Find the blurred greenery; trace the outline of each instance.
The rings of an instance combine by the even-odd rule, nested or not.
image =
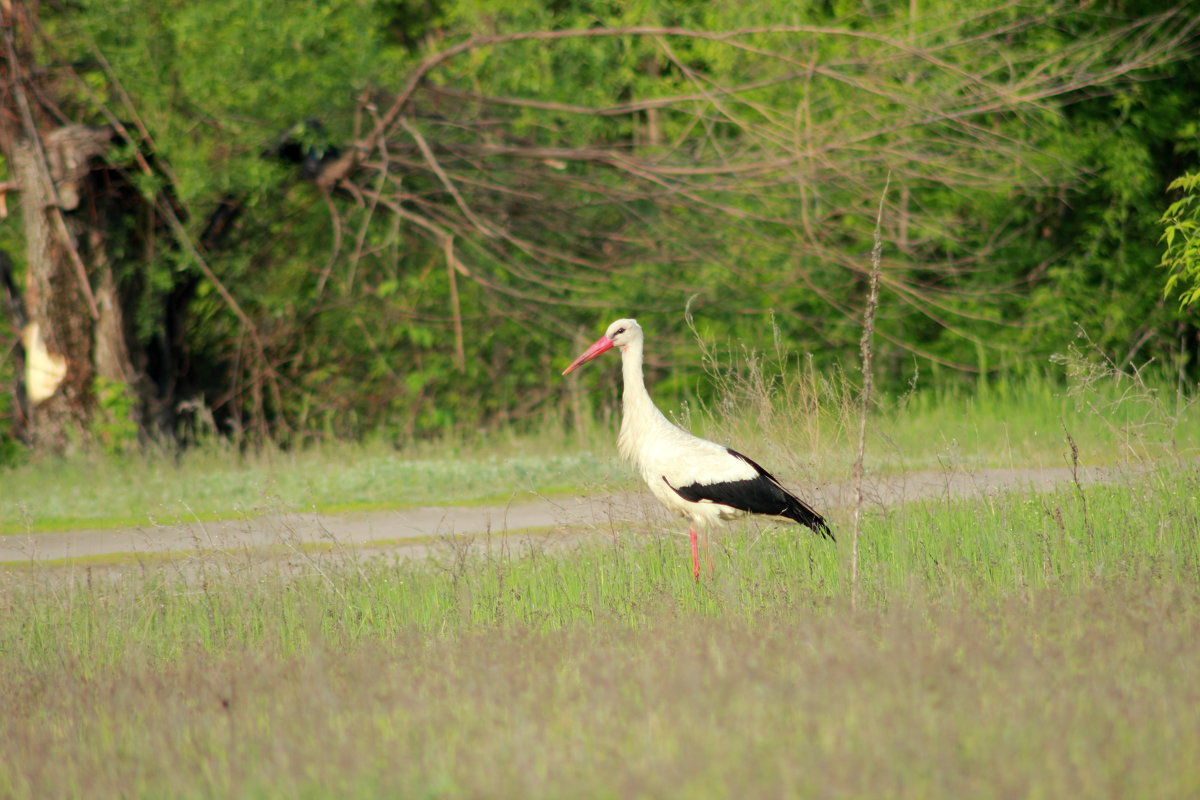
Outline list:
[[[717,350],[783,345],[821,370],[841,369],[856,357],[866,265],[880,192],[890,176],[877,362],[884,389],[901,394],[915,375],[932,388],[1043,374],[1080,331],[1119,368],[1152,361],[1186,386],[1196,378],[1196,256],[1191,252],[1195,184],[1170,182],[1198,168],[1200,76],[1194,11],[1151,2],[1032,8],[939,0],[890,8],[839,1],[792,4],[735,2],[530,0],[498,6],[476,0],[220,0],[81,2],[40,7],[39,67],[54,74],[58,105],[75,121],[106,125],[114,116],[144,130],[162,175],[133,180],[148,197],[168,186],[197,240],[219,204],[235,197],[240,213],[224,245],[207,253],[208,264],[247,317],[242,319],[179,243],[164,243],[151,259],[122,265],[141,289],[127,313],[142,343],[163,332],[163,298],[192,280],[183,335],[187,366],[179,388],[190,409],[176,422],[179,437],[242,436],[257,426],[282,445],[377,435],[397,443],[509,426],[536,431],[546,409],[568,401],[572,414],[608,413],[616,390],[583,392],[557,371],[613,317],[638,316],[652,339],[648,365],[661,396],[702,401],[713,396],[682,311],[692,297],[700,334]],[[324,194],[300,165],[272,157],[289,137],[307,157],[332,156],[364,138],[423,59],[474,36],[660,25],[720,33],[781,22],[804,30],[726,38],[631,35],[514,42],[466,50],[427,74],[406,113],[405,150],[366,156],[393,159],[389,169],[359,173],[353,193]],[[652,192],[611,162],[554,156],[573,147],[634,155],[687,176]],[[624,113],[576,113],[567,107],[603,109],[691,92],[693,103]],[[790,154],[804,157],[735,179],[702,171]],[[413,143],[420,135],[457,180],[456,196]],[[1105,66],[1171,35],[1173,43],[1122,70]],[[19,226],[4,226],[0,245],[22,261]],[[482,155],[486,147],[544,154],[537,159]],[[449,231],[460,270],[447,270],[447,242],[429,226]],[[110,450],[132,436],[98,422]],[[1162,294],[1168,279],[1183,292],[1183,307]],[[99,387],[110,417],[119,389]],[[587,387],[609,379],[596,369],[578,379]],[[0,357],[0,382],[11,382],[12,361]],[[0,460],[18,455],[0,432]],[[762,83],[724,99],[722,88]],[[967,113],[981,96],[996,108]],[[0,423],[15,411],[0,397]]]

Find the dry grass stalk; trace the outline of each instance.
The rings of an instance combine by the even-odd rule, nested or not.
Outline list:
[[[873,339],[876,311],[878,306],[881,265],[882,239],[881,233],[884,202],[890,182],[890,173],[881,194],[877,215],[872,252],[868,299],[866,307],[861,347],[863,382],[861,396],[861,413],[857,454],[852,473],[855,490],[855,500],[851,541],[851,604],[854,609],[858,607],[858,544],[864,495],[863,490],[864,464],[867,422],[873,385],[872,374]]]

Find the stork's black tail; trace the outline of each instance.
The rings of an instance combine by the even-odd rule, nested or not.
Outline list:
[[[787,507],[781,515],[808,527],[817,534],[836,542],[836,538],[822,516],[816,512],[801,500],[790,493],[786,492],[787,498],[789,502]]]
[[[804,502],[789,491],[770,473],[757,463],[745,455],[726,447],[730,454],[752,466],[758,473],[761,480],[770,485],[770,491],[766,493],[770,498],[770,507],[754,507],[738,506],[757,513],[767,513],[788,518],[808,527],[817,534],[836,542],[836,539],[824,518]],[[780,501],[783,501],[783,510],[775,511]]]

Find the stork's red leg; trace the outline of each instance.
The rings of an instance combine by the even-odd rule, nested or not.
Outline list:
[[[697,533],[693,525],[689,530],[691,545],[694,578],[698,583],[700,575],[700,565],[699,561]]]

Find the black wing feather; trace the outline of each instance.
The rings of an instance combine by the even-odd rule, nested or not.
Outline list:
[[[707,484],[695,483],[679,487],[672,486],[663,476],[663,481],[685,500],[692,502],[709,501],[751,513],[778,516],[788,518],[808,527],[818,534],[834,540],[832,532],[823,518],[804,502],[785,489],[776,478],[747,456],[726,447],[730,454],[750,465],[758,474],[755,478]]]

